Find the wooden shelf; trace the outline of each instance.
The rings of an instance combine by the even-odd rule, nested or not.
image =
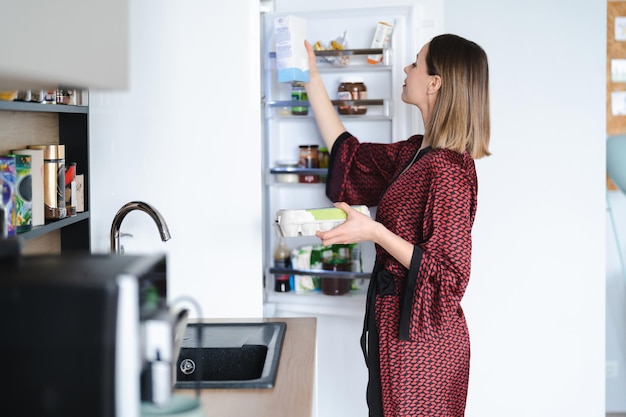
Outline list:
[[[38,253],[52,253],[81,250],[90,251],[89,174],[89,131],[88,127],[89,107],[83,106],[14,101],[0,101],[0,125],[5,130],[0,130],[0,148],[3,153],[13,149],[20,149],[31,144],[46,143],[57,143],[65,145],[65,162],[77,162],[78,174],[84,175],[84,211],[75,216],[55,221],[50,221],[41,226],[36,226],[24,233],[18,233],[17,237],[25,243],[24,252],[33,250]]]

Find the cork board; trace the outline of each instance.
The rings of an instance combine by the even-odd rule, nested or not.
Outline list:
[[[606,74],[607,85],[606,98],[606,132],[608,136],[619,134],[626,134],[626,114],[620,114],[614,115],[612,105],[612,95],[615,93],[622,93],[626,94],[626,81],[612,79],[612,65],[614,60],[626,60],[626,33],[626,29],[621,31],[621,25],[618,26],[618,33],[616,33],[616,18],[622,18],[626,20],[626,0],[609,0],[607,3],[607,51]],[[616,190],[615,186],[607,175],[607,185],[610,190]]]
[[[607,61],[606,65],[607,93],[606,107],[607,123],[607,135],[626,134],[626,115],[613,115],[611,95],[614,92],[626,92],[626,82],[622,81],[613,82],[611,67],[613,59],[622,59],[626,60],[626,40],[616,40],[615,25],[616,18],[626,18],[626,1],[622,0],[620,1],[608,1],[607,6]]]

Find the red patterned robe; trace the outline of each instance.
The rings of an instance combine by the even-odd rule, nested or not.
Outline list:
[[[462,154],[444,149],[424,149],[406,171],[401,173],[412,161],[421,144],[422,135],[414,136],[405,141],[389,144],[360,143],[347,132],[339,137],[332,149],[326,193],[331,200],[378,207],[376,219],[392,232],[415,244],[409,271],[377,244],[375,266],[370,283],[363,336],[361,342],[369,371],[367,398],[371,417],[456,417],[464,415],[469,375],[470,344],[467,326],[460,304],[470,277],[471,245],[471,231],[477,204],[477,181],[474,162],[467,152]]]

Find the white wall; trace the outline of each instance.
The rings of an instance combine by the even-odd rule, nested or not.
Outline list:
[[[599,1],[534,0],[522,3],[491,0],[446,0],[444,30],[472,39],[485,48],[490,60],[492,120],[492,157],[479,161],[479,208],[474,230],[473,273],[464,304],[470,327],[472,343],[472,364],[467,416],[541,416],[588,417],[604,415],[605,300],[604,288],[605,56],[606,3]],[[324,0],[315,2],[301,2],[301,11],[315,7],[344,8],[349,2]],[[293,0],[277,0],[277,4],[296,9]],[[360,1],[358,7],[379,6],[377,1]],[[388,4],[405,4],[399,0]]]
[[[607,365],[606,394],[606,403],[607,411],[614,412],[622,412],[626,411],[626,357],[626,271],[622,266],[622,262],[626,262],[626,195],[619,191],[611,191],[607,193],[606,236],[606,297],[607,301],[606,314],[606,361]]]
[[[493,156],[479,163],[479,206],[475,229],[472,279],[464,302],[472,339],[472,368],[467,416],[600,416],[604,414],[605,299],[604,287],[605,229],[604,217],[605,127],[605,63],[606,3],[601,1],[534,0],[522,3],[482,0],[447,0],[445,29],[474,40],[484,47],[490,58]]]
[[[128,201],[143,200],[157,208],[167,221],[173,239],[162,244],[155,226],[145,213],[129,213],[122,226],[122,232],[134,234],[134,238],[123,238],[122,243],[128,253],[159,251],[168,253],[169,290],[172,299],[183,295],[194,297],[200,304],[204,317],[253,317],[262,315],[261,217],[260,98],[258,36],[259,31],[258,4],[255,0],[216,3],[199,0],[192,0],[182,3],[163,0],[130,0],[130,88],[123,92],[92,92],[90,109],[92,245],[95,252],[109,252],[109,235],[112,219],[119,208]]]
[[[475,227],[472,278],[464,304],[472,337],[472,366],[467,414],[471,417],[526,417],[531,416],[598,417],[604,414],[605,278],[604,146],[605,126],[605,35],[606,3],[599,1],[533,0],[522,3],[493,0],[446,0],[445,5],[445,30],[470,38],[483,46],[490,58],[492,113],[492,157],[479,161],[479,209]],[[92,95],[92,172],[93,246],[107,251],[110,222],[118,207],[129,200],[144,199],[155,204],[169,222],[174,239],[161,245],[152,224],[141,225],[141,215],[126,220],[124,231],[136,234],[126,245],[152,250],[167,250],[171,257],[173,290],[200,298],[208,316],[250,315],[261,310],[260,199],[258,80],[256,2],[222,2],[211,12],[206,2],[167,3],[163,1],[131,0],[131,89],[128,93]],[[309,7],[347,8],[353,2],[322,0],[308,3]],[[239,177],[224,168],[232,161],[247,169]],[[235,225],[215,215],[234,212],[243,218]],[[358,7],[380,6],[380,1],[362,0]],[[242,95],[231,89],[234,84],[241,86]],[[231,46],[241,52],[224,55]],[[215,156],[205,164],[207,153]]]

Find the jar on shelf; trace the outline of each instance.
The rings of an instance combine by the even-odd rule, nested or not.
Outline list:
[[[308,97],[305,89],[304,84],[297,82],[292,83],[291,100],[294,101],[308,101]],[[291,113],[294,115],[308,115],[308,106],[291,106]]]
[[[321,280],[321,288],[323,293],[327,295],[342,295],[348,293],[351,283],[350,279],[331,277],[323,277]],[[350,264],[347,259],[343,258],[332,257],[332,258],[324,260],[322,269],[326,271],[350,271]]]
[[[318,145],[299,145],[299,160],[298,164],[299,168],[319,168],[319,156]],[[319,175],[303,174],[299,176],[299,183],[318,183],[320,180]]]
[[[276,175],[276,182],[283,183],[299,183],[299,175],[292,173],[286,172],[282,173]],[[283,161],[277,161],[276,165],[278,169],[279,168],[288,169],[293,169],[298,168],[299,164],[297,160],[292,161],[290,160],[285,160]]]
[[[340,101],[365,100],[367,99],[367,89],[364,83],[364,78],[357,76],[347,76],[341,78],[337,93],[337,99]],[[364,115],[367,111],[367,106],[354,104],[340,103],[338,106],[338,113],[344,115]]]

